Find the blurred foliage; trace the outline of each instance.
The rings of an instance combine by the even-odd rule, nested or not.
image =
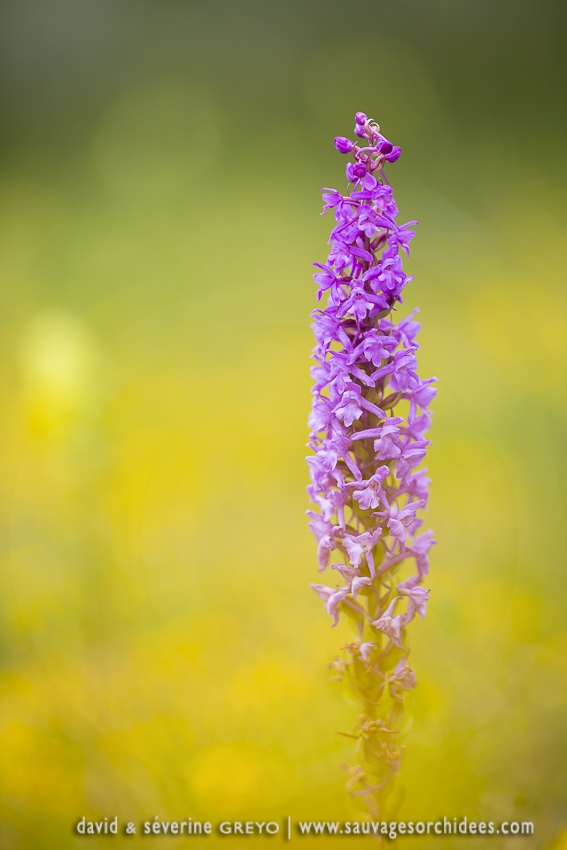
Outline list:
[[[332,136],[348,133],[356,109],[373,115],[405,154],[389,172],[405,218],[422,221],[410,263],[415,277],[403,309],[422,308],[422,374],[440,377],[430,462],[433,490],[428,522],[436,531],[428,618],[413,629],[413,660],[419,679],[400,789],[400,818],[534,819],[536,847],[565,845],[567,655],[565,486],[567,357],[565,106],[565,4],[549,2],[411,0],[389,5],[378,0],[195,1],[13,0],[1,3],[2,113],[0,228],[1,558],[0,846],[9,850],[80,846],[72,826],[82,817],[233,819],[342,819],[355,816],[344,797],[342,765],[348,763],[353,707],[325,667],[349,636],[346,626],[335,631],[307,583],[316,579],[315,546],[306,529],[305,423],[309,404],[311,261],[323,259],[331,220],[318,218],[320,186],[342,186],[344,162],[331,146]],[[446,848],[483,846],[481,839],[446,839]],[[152,847],[169,846],[169,838],[151,838]],[[198,848],[219,840],[192,838]]]

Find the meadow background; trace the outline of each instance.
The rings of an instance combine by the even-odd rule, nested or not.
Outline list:
[[[429,466],[433,482],[429,522],[436,534],[428,618],[412,627],[413,661],[419,679],[401,784],[405,794],[398,817],[535,820],[534,839],[418,839],[419,847],[567,848],[567,631],[565,473],[567,467],[566,4],[549,0],[263,0],[5,0],[0,5],[0,303],[0,637],[0,846],[6,850],[64,850],[85,844],[72,830],[79,817],[233,819],[352,819],[340,767],[352,757],[347,732],[357,712],[325,668],[349,633],[334,629],[308,582],[317,581],[315,547],[306,527],[306,453],[313,262],[325,258],[331,218],[320,218],[320,186],[343,186],[344,159],[332,148],[334,135],[350,135],[355,110],[367,111],[404,153],[389,171],[404,219],[420,219],[404,310],[421,307],[421,373],[440,378]],[[209,837],[193,846],[263,846],[281,841]],[[114,845],[169,847],[175,838],[110,838]]]

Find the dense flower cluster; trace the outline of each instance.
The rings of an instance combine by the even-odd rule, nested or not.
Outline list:
[[[421,380],[417,372],[417,336],[420,326],[414,319],[415,311],[396,323],[394,313],[411,278],[403,272],[402,253],[408,254],[415,221],[397,225],[398,209],[383,166],[396,161],[402,152],[381,134],[379,126],[362,113],[355,114],[355,132],[361,144],[342,137],[334,140],[338,152],[354,155],[345,172],[350,185],[346,195],[332,189],[323,189],[324,210],[332,210],[336,221],[330,240],[331,249],[326,264],[317,264],[318,302],[327,293],[326,303],[314,311],[314,398],[309,420],[311,456],[309,496],[318,508],[309,512],[310,527],[317,540],[320,569],[336,570],[338,585],[313,584],[336,625],[341,611],[355,622],[360,640],[345,647],[347,658],[334,664],[340,675],[348,674],[365,711],[354,736],[370,740],[369,725],[374,724],[374,760],[366,753],[366,770],[357,765],[351,785],[360,795],[374,791],[367,780],[370,771],[377,782],[396,774],[401,752],[380,726],[391,728],[405,691],[416,685],[414,673],[408,665],[406,627],[417,613],[423,618],[429,593],[422,583],[428,572],[428,552],[433,543],[432,532],[418,533],[422,522],[416,513],[427,505],[429,481],[422,465],[429,442],[425,437],[432,419],[428,407],[435,394],[434,379]],[[403,582],[394,577],[404,563],[413,567]],[[388,698],[390,709],[382,712]]]

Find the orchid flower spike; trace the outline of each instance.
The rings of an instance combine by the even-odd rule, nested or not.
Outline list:
[[[355,113],[355,141],[337,136],[334,148],[353,159],[346,164],[347,192],[323,189],[324,212],[332,211],[335,220],[327,262],[316,265],[317,301],[322,303],[312,312],[315,340],[309,445],[313,453],[308,459],[311,481],[308,492],[315,509],[309,511],[310,527],[317,540],[320,569],[333,568],[341,584],[311,586],[323,600],[335,626],[343,615],[353,624],[359,641],[344,646],[345,656],[331,665],[349,682],[363,712],[352,734],[361,741],[359,764],[349,769],[349,792],[363,801],[372,817],[382,817],[404,750],[395,742],[405,723],[407,692],[418,683],[408,662],[409,648],[408,629],[416,615],[424,618],[430,592],[421,585],[429,570],[428,553],[434,542],[431,531],[418,533],[423,522],[419,514],[428,505],[429,483],[423,463],[430,441],[426,438],[431,422],[430,404],[435,395],[434,378],[422,379],[418,371],[418,322],[412,320],[415,312],[399,320],[398,311],[405,290],[413,278],[404,272],[403,255],[409,255],[417,221],[398,224],[398,207],[383,169],[400,158],[401,149],[383,136],[379,126],[362,112]]]

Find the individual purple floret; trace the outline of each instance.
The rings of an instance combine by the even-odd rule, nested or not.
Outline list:
[[[405,693],[417,684],[408,662],[407,627],[416,615],[424,618],[429,591],[422,585],[429,570],[428,553],[434,542],[431,531],[420,532],[422,521],[417,514],[427,506],[429,482],[423,463],[430,441],[425,438],[431,423],[429,405],[435,395],[434,378],[420,379],[417,361],[419,323],[414,320],[416,310],[401,320],[395,318],[406,285],[413,279],[403,271],[403,254],[409,255],[416,221],[397,224],[398,209],[383,168],[398,159],[402,150],[382,136],[379,126],[360,111],[355,117],[354,132],[361,144],[342,137],[334,139],[337,151],[354,156],[346,167],[347,193],[323,188],[324,212],[332,209],[336,223],[330,238],[331,247],[327,262],[316,265],[317,301],[326,300],[313,312],[315,338],[313,403],[309,421],[311,455],[308,459],[311,481],[307,492],[317,509],[309,511],[310,527],[317,540],[319,567],[335,571],[329,584],[312,584],[336,626],[342,613],[355,624],[358,640],[344,647],[344,656],[332,664],[340,678],[347,677],[364,710],[352,734],[359,740],[359,764],[350,769],[349,790],[354,797],[363,797],[372,816],[379,817],[401,762],[402,749],[395,740],[403,724]]]

